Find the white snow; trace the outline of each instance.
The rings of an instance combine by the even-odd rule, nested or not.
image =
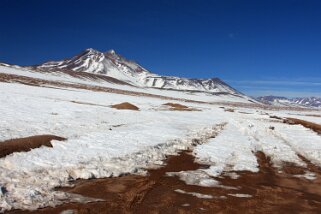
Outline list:
[[[234,194],[227,194],[234,197],[243,198],[251,198],[252,196],[253,195],[245,194],[238,193]]]
[[[256,158],[254,154],[254,143],[247,136],[243,135],[239,127],[237,126],[241,126],[231,119],[224,130],[215,138],[210,141],[206,144],[202,145],[196,147],[194,151],[198,161],[202,163],[206,163],[211,165],[210,169],[205,170],[208,174],[212,176],[216,176],[220,175],[224,171],[247,171],[258,172],[258,166]]]
[[[300,125],[289,125],[279,123],[275,125],[276,131],[272,134],[276,137],[282,140],[286,145],[290,146],[293,151],[307,159],[316,165],[321,166],[321,137],[315,132],[311,130]]]
[[[103,74],[121,80],[132,83],[136,86],[145,86],[159,88],[182,90],[187,90],[209,92],[226,92],[240,95],[238,92],[216,79],[197,79],[199,80],[167,76],[162,76],[152,73],[133,61],[128,60],[117,54],[112,50],[106,53],[105,54],[93,49],[86,49],[86,50],[70,59],[68,59],[61,61],[46,63],[38,67],[47,69],[48,65],[51,70],[55,69],[58,70],[67,67],[75,71]],[[251,98],[241,95],[246,100]]]
[[[210,165],[209,169],[167,173],[171,176],[177,176],[188,184],[232,189],[236,187],[223,186],[214,178],[222,175],[237,178],[237,172],[246,170],[255,173],[259,170],[255,153],[259,151],[270,157],[274,166],[282,169],[283,162],[289,162],[301,166],[306,166],[296,154],[299,154],[316,165],[321,166],[321,137],[314,132],[299,125],[291,125],[275,122],[262,112],[255,109],[246,109],[250,114],[241,114],[237,108],[235,112],[227,112],[215,105],[208,104],[176,102],[202,110],[190,112],[171,111],[161,108],[164,103],[173,101],[153,98],[124,95],[69,88],[54,88],[38,87],[14,83],[4,83],[0,82],[0,142],[10,139],[43,134],[52,134],[67,138],[66,142],[52,141],[53,148],[42,147],[29,152],[15,153],[0,159],[0,212],[12,209],[35,209],[40,207],[56,205],[66,200],[79,200],[78,196],[71,195],[53,190],[57,186],[69,185],[69,180],[117,176],[127,173],[146,174],[146,168],[159,167],[168,154],[174,154],[183,149],[192,148],[196,138],[201,144],[196,146],[193,153],[197,162]],[[59,74],[34,73],[29,70],[0,66],[0,73],[7,73],[57,81],[96,85],[133,90],[181,98],[217,101],[219,98],[207,95],[154,89],[145,89],[77,79]],[[110,105],[127,101],[139,107],[141,111],[120,110],[112,109]],[[282,115],[287,116],[287,112],[281,112]],[[216,134],[216,138],[209,138]],[[225,100],[226,96],[219,99]],[[306,174],[310,178],[314,176]]]
[[[206,187],[215,187],[219,186],[219,182],[215,180],[202,171],[200,170],[196,170],[192,171],[187,171],[175,172],[171,172],[165,173],[169,176],[177,176],[188,185],[196,185]]]
[[[248,103],[248,100],[241,97],[230,95],[217,95],[213,96],[211,93],[189,92],[180,91],[161,89],[151,88],[147,88],[136,86],[137,87],[126,85],[120,85],[100,80],[82,79],[76,78],[60,72],[42,73],[32,71],[28,69],[22,68],[16,68],[1,66],[0,64],[0,73],[11,74],[28,77],[60,82],[65,83],[79,84],[95,86],[106,87],[138,92],[141,92],[158,95],[177,98],[208,102],[233,102]],[[127,76],[120,72],[116,69],[110,68],[109,71],[110,76],[114,76],[116,78],[133,83],[131,79]]]
[[[212,199],[213,197],[213,196],[205,194],[198,193],[194,192],[188,192],[180,189],[176,189],[175,192],[183,194],[186,194],[194,196],[198,198],[207,199]]]
[[[208,112],[196,112],[187,116],[186,112],[160,111],[154,110],[153,106],[161,106],[166,100],[146,98],[95,92],[83,90],[64,90],[29,86],[12,83],[0,83],[0,91],[0,110],[3,114],[0,123],[0,142],[8,139],[43,134],[53,134],[69,138],[66,142],[52,141],[53,148],[40,148],[24,153],[15,153],[4,158],[0,159],[0,177],[1,183],[8,191],[0,201],[0,207],[28,209],[34,209],[45,206],[51,206],[66,198],[65,194],[52,191],[54,187],[68,184],[70,179],[117,176],[126,173],[139,173],[143,172],[142,168],[152,167],[156,164],[161,164],[166,155],[173,154],[182,149],[186,149],[191,146],[195,138],[201,141],[213,135],[217,130],[215,126],[224,120],[220,117],[208,117]],[[140,107],[141,111],[116,110],[107,106],[109,105],[127,101]],[[101,106],[81,104],[70,101],[76,101],[80,103],[95,103]],[[34,194],[33,190],[37,190],[37,197],[42,199],[34,200]]]
[[[300,178],[304,178],[308,180],[315,180],[316,178],[316,174],[312,172],[306,171],[305,174],[299,175],[294,175],[294,177]]]
[[[255,153],[261,151],[266,155],[270,157],[274,167],[281,168],[283,163],[293,163],[299,166],[306,166],[306,164],[299,158],[297,154],[301,155],[316,165],[321,166],[320,158],[321,152],[321,137],[312,131],[299,125],[291,125],[280,123],[267,123],[265,119],[257,115],[242,115],[238,118],[228,119],[228,123],[224,130],[215,138],[204,144],[196,146],[194,152],[197,162],[210,165],[209,169],[200,169],[195,171],[191,171],[172,173],[169,175],[177,175],[182,180],[189,184],[204,186],[213,186],[218,185],[212,177],[217,177],[224,173],[224,176],[227,172],[244,171],[258,172],[258,165]],[[275,128],[273,131],[269,128],[272,124]]]

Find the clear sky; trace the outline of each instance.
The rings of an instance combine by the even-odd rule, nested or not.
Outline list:
[[[252,95],[321,96],[321,0],[214,0],[210,1],[204,0],[170,0],[166,1],[156,0],[127,0],[101,1],[93,0],[0,0],[0,61],[20,65],[38,64],[50,60],[56,60],[72,56],[89,47],[102,51],[112,49],[129,59],[134,59],[151,71],[158,74],[201,78],[218,77],[245,93]]]

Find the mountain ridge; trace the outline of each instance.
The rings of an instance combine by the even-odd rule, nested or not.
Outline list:
[[[317,108],[321,107],[321,98],[312,96],[310,97],[303,97],[289,98],[282,96],[276,96],[270,95],[268,96],[263,96],[257,97],[257,100],[263,103],[273,105],[290,106],[294,106],[313,107],[317,107]]]
[[[217,77],[209,78],[189,78],[170,76],[164,76],[156,74],[146,69],[135,61],[126,59],[126,58],[112,50],[105,52],[101,52],[92,48],[88,48],[78,54],[70,58],[58,61],[49,61],[39,65],[31,66],[33,69],[46,71],[57,70],[68,70],[84,72],[109,76],[131,84],[135,86],[155,88],[192,91],[204,92],[225,93],[243,95],[242,93],[233,88]]]

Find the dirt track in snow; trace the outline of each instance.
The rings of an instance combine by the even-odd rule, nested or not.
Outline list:
[[[211,213],[215,212],[230,213],[286,213],[313,212],[317,213],[321,208],[321,170],[307,162],[309,170],[317,174],[317,179],[312,181],[292,176],[303,173],[305,169],[291,165],[285,165],[283,174],[278,173],[276,169],[272,167],[269,159],[262,153],[257,153],[260,169],[258,173],[243,172],[239,173],[240,177],[236,180],[224,175],[218,179],[222,185],[238,188],[236,189],[226,189],[218,187],[203,187],[187,185],[176,177],[171,177],[165,176],[166,172],[193,170],[208,167],[194,162],[194,157],[185,151],[177,156],[172,156],[168,158],[167,165],[159,169],[153,170],[149,170],[149,177],[129,175],[117,178],[112,178],[75,181],[75,187],[59,189],[68,192],[75,193],[91,197],[103,199],[103,202],[96,202],[84,204],[75,203],[62,205],[55,208],[47,208],[38,210],[34,212],[18,211],[13,211],[8,213],[60,213],[66,210],[72,210],[76,213]],[[174,192],[178,189],[188,192],[194,192],[214,196],[212,199],[202,199],[191,195]],[[252,196],[247,198],[236,197],[232,194],[246,194]],[[226,198],[215,198],[223,195]]]
[[[259,165],[259,172],[255,173],[245,171],[235,172],[239,177],[234,179],[227,174],[223,174],[215,179],[220,182],[221,186],[213,187],[203,187],[192,185],[187,185],[177,177],[170,177],[165,174],[168,172],[175,172],[202,169],[210,167],[193,162],[195,158],[190,151],[183,151],[179,155],[168,157],[165,167],[148,171],[149,176],[127,175],[121,177],[100,179],[84,180],[79,180],[74,182],[74,187],[70,188],[58,188],[57,190],[64,191],[94,198],[102,199],[103,201],[84,204],[78,203],[68,203],[52,208],[46,208],[31,212],[21,211],[17,210],[8,213],[61,213],[62,211],[71,210],[75,213],[214,213],[303,213],[317,213],[321,208],[321,169],[311,163],[303,157],[299,156],[302,161],[306,164],[306,167],[300,167],[293,164],[284,163],[281,170],[274,167],[270,159],[262,152],[257,152],[256,155]],[[315,179],[309,180],[303,177],[307,171],[315,174]],[[214,198],[200,198],[190,195],[192,193],[197,193],[213,197]],[[189,194],[185,194],[176,190],[182,190]],[[244,197],[235,197],[242,193]]]

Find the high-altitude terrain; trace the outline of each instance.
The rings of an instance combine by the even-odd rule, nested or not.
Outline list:
[[[225,93],[238,94],[238,92],[217,78],[207,79],[191,79],[166,76],[162,76],[152,73],[135,62],[126,59],[113,50],[103,53],[93,49],[87,49],[79,54],[69,59],[58,61],[52,61],[33,67],[36,69],[47,71],[57,71],[70,70],[78,72],[84,72],[109,76],[135,86],[151,87],[156,88],[179,90],[208,92],[219,93]]]
[[[294,106],[313,107],[321,107],[321,98],[317,97],[302,97],[290,98],[274,96],[263,96],[256,98],[263,103],[264,103],[277,106]]]
[[[73,57],[60,61],[52,61],[34,66],[0,65],[0,212],[23,213],[27,211],[39,213],[131,213],[154,212],[181,213],[245,212],[251,209],[260,212],[316,212],[321,209],[321,140],[320,136],[321,112],[316,108],[266,105],[239,92],[218,78],[196,79],[162,76],[152,73],[133,61],[126,59],[113,51],[103,53],[92,49],[88,49]]]

